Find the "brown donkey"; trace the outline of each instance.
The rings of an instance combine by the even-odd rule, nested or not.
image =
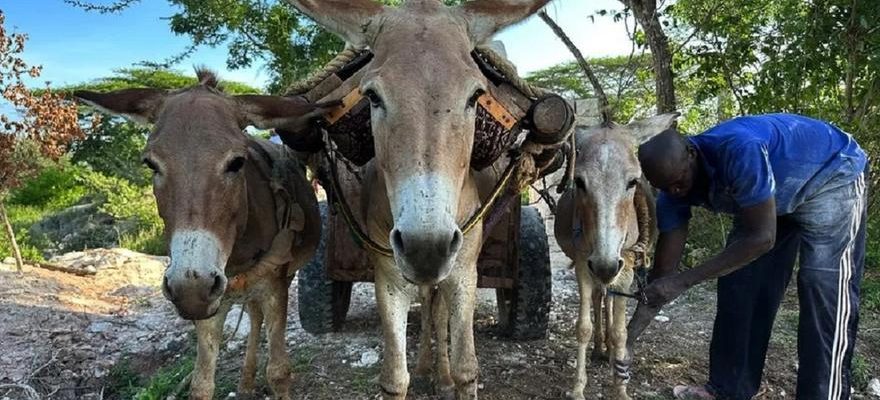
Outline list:
[[[233,302],[245,302],[251,323],[239,390],[244,396],[254,392],[257,354],[262,323],[266,323],[269,351],[266,376],[276,399],[289,399],[290,370],[285,338],[289,286],[296,270],[313,257],[320,235],[321,224],[315,195],[305,177],[304,169],[284,147],[252,138],[241,130],[250,124],[262,129],[300,124],[323,110],[294,100],[271,96],[228,96],[217,88],[217,79],[211,72],[199,70],[199,85],[176,91],[153,89],[130,89],[107,93],[80,91],[74,95],[89,104],[154,125],[143,154],[144,163],[153,170],[153,188],[172,260],[164,275],[163,291],[183,318],[194,320],[198,342],[196,364],[193,372],[190,398],[204,400],[213,398],[216,361],[226,315]]]
[[[550,0],[475,0],[456,7],[446,7],[438,0],[407,0],[399,7],[388,7],[370,0],[287,0],[293,6],[356,47],[369,47],[375,57],[364,67],[359,89],[371,102],[371,121],[376,153],[363,187],[365,224],[370,238],[393,251],[393,258],[375,253],[370,255],[375,271],[376,293],[384,338],[384,355],[380,384],[383,396],[389,399],[405,399],[410,379],[406,362],[406,322],[408,306],[419,294],[419,287],[438,285],[441,298],[449,312],[451,372],[438,380],[447,396],[454,389],[459,398],[476,398],[478,369],[473,339],[473,315],[477,277],[476,262],[482,242],[482,230],[478,227],[464,235],[459,227],[479,208],[481,203],[470,163],[474,133],[476,100],[486,90],[488,82],[471,56],[472,50],[499,30],[530,16]]]
[[[645,182],[635,152],[637,145],[672,126],[678,114],[665,114],[622,126],[578,127],[576,133],[575,186],[563,194],[558,203],[555,224],[555,234],[562,251],[574,261],[579,288],[580,306],[576,329],[578,344],[575,384],[570,396],[575,399],[584,399],[583,392],[586,385],[586,350],[590,337],[594,339],[594,358],[607,356],[613,366],[614,374],[613,398],[619,400],[630,399],[625,390],[629,377],[629,360],[626,349],[626,297],[605,297],[606,288],[628,294],[634,277],[635,255],[648,250],[656,235],[654,226],[639,226],[640,222],[653,224],[653,206],[650,188]],[[591,300],[598,332],[593,333],[593,323],[590,318]],[[649,214],[649,218],[639,221],[636,214]],[[606,320],[606,332],[602,331],[602,321]],[[607,348],[607,354],[602,354],[603,343]],[[648,213],[638,213],[639,206]],[[608,313],[601,310],[604,302]]]

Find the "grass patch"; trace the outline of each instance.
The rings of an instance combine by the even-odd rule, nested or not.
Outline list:
[[[108,390],[110,398],[142,400],[163,400],[173,393],[183,378],[193,370],[194,355],[187,355],[160,369],[151,377],[146,379],[142,378],[133,366],[130,360],[125,359],[111,369]]]
[[[863,280],[860,299],[865,310],[876,311],[880,311],[880,273],[874,272],[866,274]]]
[[[49,204],[37,206],[31,205],[9,204],[7,207],[8,217],[14,231],[22,256],[25,260],[36,261],[45,261],[40,249],[44,248],[46,244],[31,237],[29,231],[31,226],[45,217],[63,208],[56,204]],[[6,236],[5,231],[1,233],[4,240],[0,240],[0,259],[13,256],[11,243]]]
[[[357,368],[351,381],[352,387],[353,390],[359,393],[372,394],[377,390],[377,383],[376,379],[378,376],[378,367],[373,367],[369,368]]]
[[[148,227],[133,233],[124,234],[120,236],[120,247],[147,254],[160,256],[167,255],[166,244],[164,238],[164,229],[161,224]]]
[[[856,353],[853,357],[852,366],[852,374],[853,386],[855,390],[862,390],[866,389],[870,379],[872,378],[871,367],[868,361],[860,354]]]
[[[312,365],[317,355],[321,354],[321,349],[315,347],[307,346],[292,350],[293,358],[291,367],[294,373],[306,373],[310,371]]]

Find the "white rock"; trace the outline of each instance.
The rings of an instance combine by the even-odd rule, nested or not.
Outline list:
[[[5,264],[14,265],[15,263],[15,258],[13,257],[7,257],[3,259],[3,263]]]
[[[670,318],[666,316],[660,315],[658,315],[654,317],[654,320],[662,323],[669,322],[670,320]]]
[[[373,349],[368,349],[362,353],[359,360],[358,360],[351,364],[355,367],[362,367],[360,368],[369,367],[375,365],[379,360],[379,355],[377,351]]]
[[[108,331],[112,328],[112,324],[110,322],[102,321],[92,322],[88,327],[87,330],[92,333],[103,333]]]
[[[872,378],[869,382],[867,389],[868,394],[876,397],[880,397],[880,379],[876,378]]]
[[[224,324],[224,331],[226,335],[231,335],[235,332],[235,336],[230,339],[236,340],[244,340],[247,336],[250,329],[250,320],[248,314],[243,310],[241,306],[236,304],[231,307]],[[241,316],[241,322],[236,332],[235,330],[238,324],[239,316]]]

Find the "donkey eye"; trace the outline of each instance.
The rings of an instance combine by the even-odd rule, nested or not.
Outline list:
[[[245,161],[244,157],[235,157],[227,166],[225,172],[232,174],[236,173],[240,171],[244,165]]]
[[[381,107],[383,103],[382,100],[374,90],[370,89],[369,89],[364,92],[364,95],[368,98],[370,102],[372,107]]]
[[[586,184],[583,178],[579,177],[576,177],[575,180],[575,184],[577,188],[583,191],[586,191]]]
[[[636,187],[638,183],[638,179],[633,179],[628,182],[627,187],[628,190],[632,189]]]
[[[485,93],[485,91],[481,89],[477,89],[468,100],[467,105],[467,109],[471,109],[475,107],[477,102],[481,96]]]
[[[142,161],[143,164],[151,170],[154,174],[158,174],[160,173],[158,165],[153,161],[148,158],[144,158]]]

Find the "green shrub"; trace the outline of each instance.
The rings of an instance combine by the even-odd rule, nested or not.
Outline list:
[[[158,214],[155,199],[149,187],[138,186],[123,178],[112,176],[107,176],[101,173],[93,171],[89,173],[82,174],[81,179],[84,184],[98,200],[101,204],[100,209],[118,220],[129,220],[135,222],[140,229],[147,229],[157,226],[161,226],[161,220]]]
[[[687,267],[693,267],[721,251],[724,247],[726,243],[726,237],[732,226],[732,219],[729,215],[719,214],[714,214],[700,207],[692,207],[693,216],[689,224],[688,240],[682,260],[682,264]]]
[[[164,229],[162,224],[145,228],[132,233],[121,234],[119,246],[125,248],[146,254],[162,256],[167,254],[167,249],[164,237]]]
[[[880,270],[880,215],[869,215],[867,225],[866,261],[866,268],[875,271]]]
[[[42,250],[47,246],[46,241],[39,238],[35,238],[30,235],[29,228],[34,224],[57,210],[56,208],[49,206],[34,206],[14,204],[10,204],[7,208],[8,217],[16,235],[16,240],[22,255],[23,259],[33,261],[45,261]],[[13,255],[11,244],[3,231],[0,242],[0,258],[9,257]]]
[[[59,210],[75,204],[87,193],[87,189],[78,181],[77,177],[81,173],[81,169],[73,166],[64,161],[48,167],[35,177],[29,180],[25,181],[23,185],[10,193],[8,204],[43,207],[47,210]]]
[[[865,274],[862,284],[860,300],[863,306],[866,310],[876,311],[880,311],[880,274],[874,271],[870,271]]]
[[[103,120],[97,130],[89,135],[84,139],[73,144],[71,151],[71,160],[79,165],[86,165],[93,170],[107,176],[111,176],[121,178],[140,186],[145,186],[149,183],[150,171],[142,165],[141,154],[146,143],[148,129],[134,123],[115,118],[108,118]]]

